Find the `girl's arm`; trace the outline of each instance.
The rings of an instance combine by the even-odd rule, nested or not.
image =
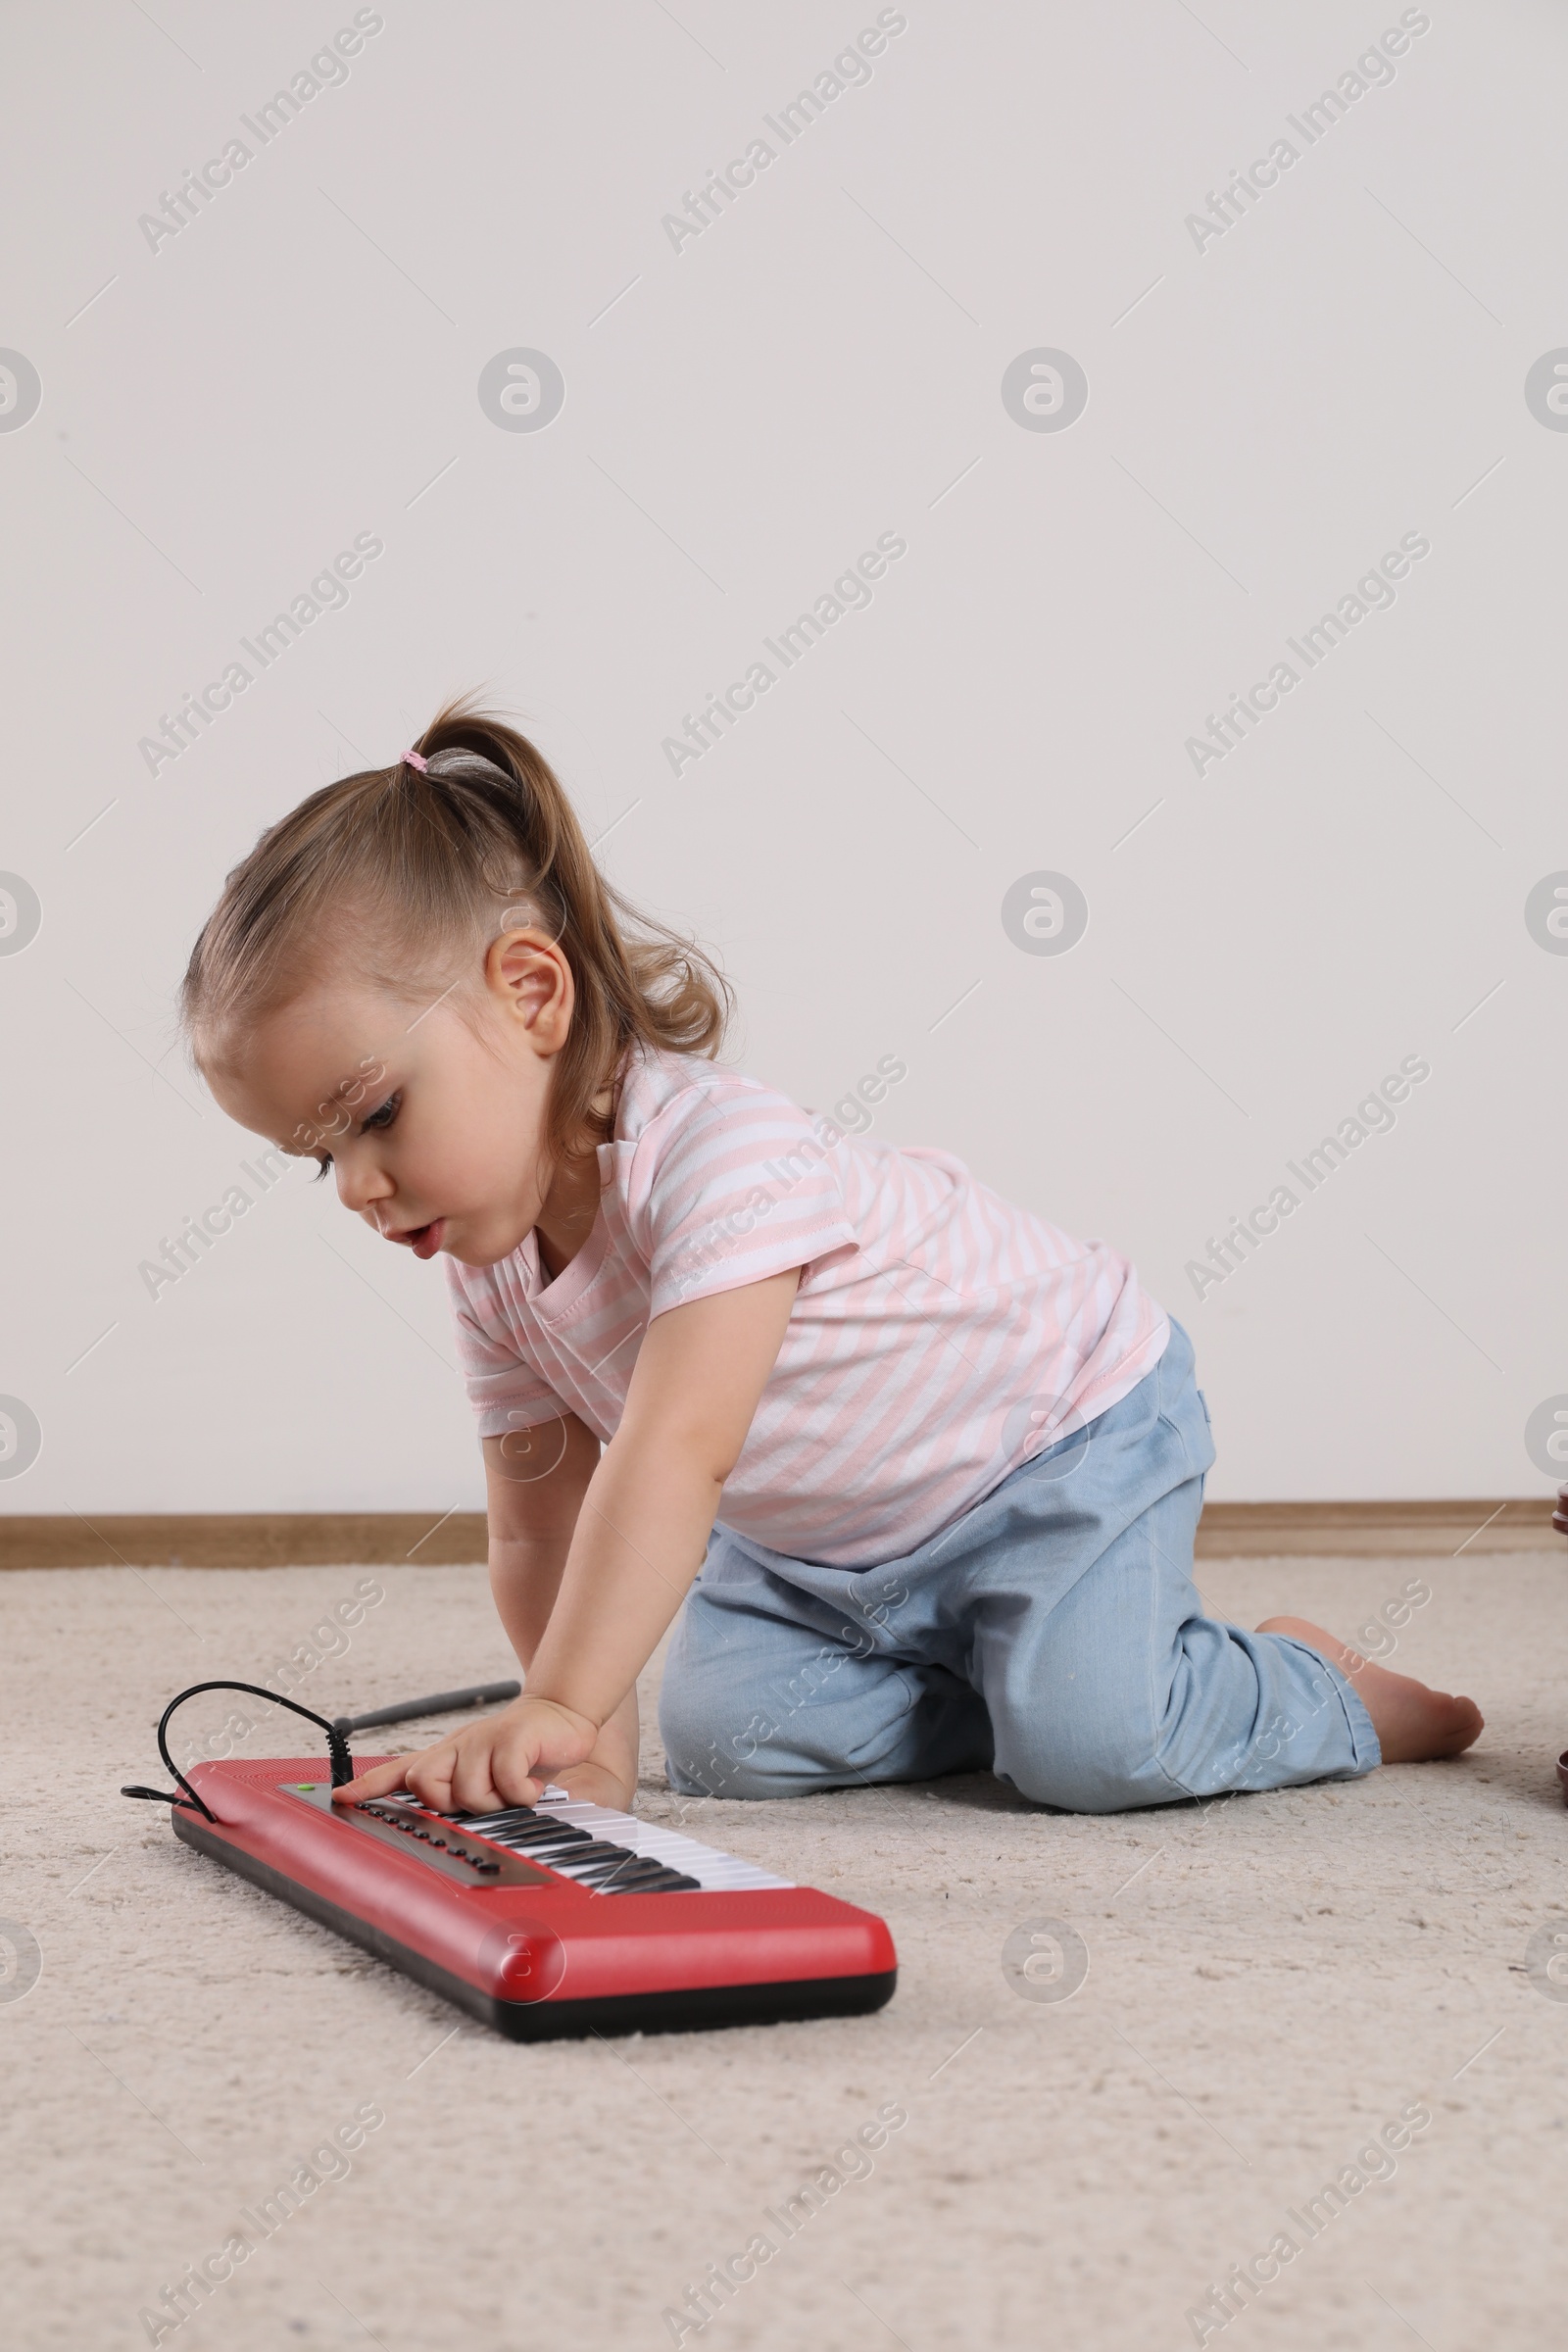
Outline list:
[[[488,1552],[491,1590],[504,1628],[526,1676],[555,1605],[573,1532],[601,1451],[599,1440],[574,1414],[542,1425],[483,1441],[487,1490]],[[635,1791],[638,1762],[638,1700],[634,1687],[604,1725],[592,1754],[563,1778],[572,1796],[620,1808],[629,1805]]]
[[[354,1796],[375,1795],[405,1784],[436,1809],[481,1811],[535,1800],[545,1781],[594,1760],[603,1739],[613,1754],[625,1701],[702,1564],[723,1487],[739,1456],[789,1322],[800,1271],[793,1269],[759,1283],[678,1306],[654,1319],[643,1339],[619,1428],[588,1478],[543,1633],[534,1635],[535,1611],[549,1575],[549,1543],[530,1534],[500,1575],[516,1598],[518,1630],[533,1647],[527,1691],[512,1706],[417,1756],[389,1762],[352,1785]]]

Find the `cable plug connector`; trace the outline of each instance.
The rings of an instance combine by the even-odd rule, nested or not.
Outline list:
[[[161,1758],[184,1794],[180,1797],[166,1797],[161,1792],[138,1787],[124,1787],[122,1793],[174,1803],[188,1802],[216,1827],[219,1820],[172,1759],[168,1746],[167,1730],[174,1711],[189,1699],[210,1690],[240,1691],[287,1709],[316,1725],[326,1735],[332,1788],[340,1788],[356,1777],[346,1735],[334,1723],[282,1693],[241,1681],[218,1679],[192,1686],[176,1695],[165,1710],[158,1727],[157,1740]]]

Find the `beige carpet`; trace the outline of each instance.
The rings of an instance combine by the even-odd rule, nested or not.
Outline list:
[[[1392,1661],[1477,1695],[1490,1720],[1480,1748],[1456,1764],[1386,1770],[1361,1783],[1094,1821],[1032,1813],[981,1779],[757,1806],[676,1804],[649,1740],[642,1808],[885,1915],[902,1956],[896,2000],[872,2020],[516,2048],[175,1843],[165,1811],[120,1799],[122,1779],[160,1781],[151,1728],[172,1691],[206,1675],[265,1676],[371,1572],[386,1595],[300,1692],[331,1713],[508,1670],[480,1570],[43,1571],[6,1577],[10,1830],[1,1915],[24,1931],[0,2003],[6,2092],[6,2346],[102,2352],[150,2340],[139,2312],[227,2239],[312,2150],[360,2112],[385,2121],[164,2344],[437,2352],[655,2346],[674,2340],[663,2311],[747,2245],[880,2109],[907,2114],[866,2168],[861,2158],[709,2324],[703,2341],[784,2352],[988,2346],[1147,2352],[1199,2340],[1189,2311],[1283,2231],[1303,2249],[1204,2339],[1294,2352],[1560,2348],[1568,2250],[1553,2162],[1568,2159],[1568,2003],[1527,1960],[1533,1933],[1568,1915],[1568,1829],[1552,1767],[1568,1737],[1568,1569],[1545,1555],[1446,1562],[1223,1562],[1203,1571],[1209,1603],[1246,1621],[1289,1607],[1349,1634],[1416,1573],[1435,1588]],[[1009,1934],[1054,1919],[1083,1940],[1089,1976],[1068,2000],[1021,1997],[1001,1967]],[[1432,2117],[1396,2157],[1356,2155],[1407,2108]],[[189,1714],[216,1737],[227,1702],[206,1699]],[[248,1752],[289,1752],[270,1728]]]

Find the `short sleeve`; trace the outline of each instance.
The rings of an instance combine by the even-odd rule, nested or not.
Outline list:
[[[718,1071],[678,1090],[632,1145],[625,1180],[626,1215],[632,1238],[650,1272],[650,1319],[678,1304],[754,1283],[857,1245],[836,1163],[837,1130],[760,1085],[733,1074]]]
[[[522,1349],[496,1277],[506,1275],[506,1267],[470,1269],[448,1257],[444,1261],[460,1368],[482,1437],[499,1436],[560,1418],[572,1408],[564,1404]]]

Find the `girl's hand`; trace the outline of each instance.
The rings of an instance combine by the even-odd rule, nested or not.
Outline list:
[[[382,1795],[405,1787],[432,1811],[489,1813],[509,1805],[535,1803],[547,1783],[587,1762],[600,1740],[600,1727],[588,1718],[550,1700],[524,1694],[500,1713],[470,1724],[422,1752],[387,1761],[334,1791],[334,1801],[349,1803]]]

